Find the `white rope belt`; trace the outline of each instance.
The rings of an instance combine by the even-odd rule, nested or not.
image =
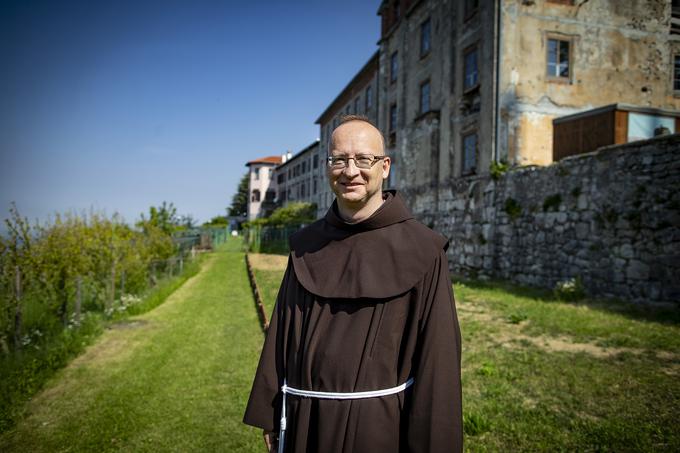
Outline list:
[[[343,400],[372,398],[386,396],[396,394],[403,391],[414,383],[414,379],[412,376],[404,383],[398,386],[390,388],[372,391],[352,392],[328,392],[305,390],[298,389],[287,386],[285,379],[284,384],[281,388],[283,394],[279,438],[278,453],[284,453],[284,442],[286,427],[286,395],[289,394],[297,396],[322,399],[328,399]]]

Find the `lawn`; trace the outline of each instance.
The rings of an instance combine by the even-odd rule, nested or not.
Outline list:
[[[0,451],[21,451],[42,452],[65,451],[85,452],[94,451],[198,451],[252,452],[263,448],[260,432],[241,423],[263,339],[248,283],[240,241],[226,244],[208,258],[198,275],[188,281],[153,311],[126,320],[105,331],[98,340],[46,385],[46,389],[27,404],[24,417],[15,427],[0,437]]]
[[[558,301],[551,292],[518,287],[500,282],[470,282],[455,282],[454,289],[463,339],[463,380],[465,449],[471,451],[680,451],[680,432],[677,428],[680,404],[680,318],[677,311],[651,311],[620,302],[597,301],[586,299],[570,302]],[[259,262],[268,264],[258,267],[254,264],[257,281],[268,312],[273,305],[286,262],[280,259],[278,268],[272,265],[276,260],[270,255],[260,255]]]

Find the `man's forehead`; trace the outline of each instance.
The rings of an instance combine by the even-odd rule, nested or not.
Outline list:
[[[334,130],[331,139],[331,148],[351,146],[359,144],[363,147],[374,147],[380,150],[382,149],[381,133],[372,125],[363,121],[350,121],[339,126]]]

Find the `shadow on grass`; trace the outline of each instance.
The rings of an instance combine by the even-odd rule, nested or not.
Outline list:
[[[470,279],[459,276],[452,276],[453,284],[460,283],[471,288],[479,290],[499,290],[520,297],[531,299],[539,302],[560,303],[578,306],[587,306],[591,309],[611,313],[619,314],[631,319],[670,325],[680,324],[680,306],[659,305],[649,304],[651,305],[638,304],[628,301],[612,298],[608,299],[585,297],[572,300],[567,300],[557,297],[552,290],[519,285],[505,280],[493,279],[488,280]]]

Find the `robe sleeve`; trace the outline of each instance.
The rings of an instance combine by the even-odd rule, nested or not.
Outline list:
[[[413,375],[415,379],[408,417],[408,438],[409,452],[417,453],[452,452],[461,452],[463,439],[462,426],[461,363],[461,339],[445,252],[441,251],[432,270],[427,274],[422,289],[423,304],[418,343]]]
[[[258,366],[243,421],[246,424],[264,429],[269,432],[275,432],[279,430],[281,409],[281,398],[280,389],[283,384],[284,373],[283,358],[283,337],[284,329],[282,324],[285,319],[285,300],[289,278],[293,274],[291,262],[289,258],[288,266],[284,275],[266,335]]]

